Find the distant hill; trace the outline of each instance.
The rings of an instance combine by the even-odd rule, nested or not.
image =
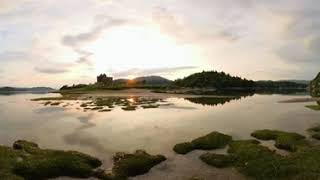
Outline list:
[[[310,86],[311,95],[313,96],[320,97],[320,72],[315,79],[311,81]]]
[[[134,81],[139,82],[143,82],[149,85],[167,85],[171,83],[171,81],[167,79],[160,76],[147,76],[143,77],[139,77],[134,79]]]
[[[310,83],[310,81],[308,80],[281,80],[277,82],[293,82],[298,84],[302,84],[309,85]]]
[[[0,87],[0,92],[49,92],[54,91],[54,89],[47,87],[34,87],[30,88],[18,87]]]
[[[255,88],[266,89],[307,89],[308,85],[309,84],[304,83],[300,83],[289,81],[256,81],[255,84]]]
[[[308,85],[308,81],[295,80],[279,81],[254,81],[239,77],[230,75],[223,72],[211,71],[204,71],[200,73],[196,73],[182,79],[178,79],[173,84],[179,87],[198,88],[205,88],[226,89],[252,89],[257,90],[266,89],[307,89]]]
[[[160,76],[145,76],[143,77],[138,77],[134,79],[130,80],[131,79],[117,79],[112,82],[115,84],[123,84],[140,85],[157,86],[165,86],[170,84],[171,82],[171,81],[167,79]]]
[[[181,87],[200,88],[214,88],[218,89],[229,88],[250,88],[254,87],[254,81],[234,76],[232,76],[223,72],[211,71],[204,71],[202,72],[193,74],[189,76],[182,79],[177,79],[179,80],[174,81],[174,85]]]

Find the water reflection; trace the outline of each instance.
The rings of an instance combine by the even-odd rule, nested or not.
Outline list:
[[[231,135],[236,139],[247,139],[254,130],[261,129],[275,129],[295,132],[307,135],[305,130],[319,122],[319,111],[311,111],[304,107],[309,103],[294,103],[286,104],[277,102],[293,98],[311,98],[304,96],[264,95],[255,95],[249,98],[210,98],[206,97],[192,98],[183,98],[175,97],[159,100],[155,104],[161,104],[158,108],[146,110],[140,106],[135,112],[125,112],[121,108],[128,100],[119,100],[119,105],[113,104],[115,106],[111,112],[105,113],[89,110],[85,113],[80,106],[84,103],[93,101],[95,99],[65,100],[58,106],[44,106],[43,102],[30,101],[30,99],[43,97],[43,95],[28,95],[0,96],[0,144],[6,144],[11,145],[16,139],[24,139],[33,141],[41,145],[45,148],[75,150],[99,157],[105,162],[109,162],[113,154],[120,151],[131,152],[137,149],[144,149],[153,154],[163,154],[168,157],[168,161],[164,163],[165,167],[159,165],[159,169],[154,169],[143,177],[138,177],[133,179],[187,179],[195,174],[199,174],[206,179],[212,179],[215,175],[224,173],[223,171],[211,168],[199,161],[199,154],[191,154],[187,156],[178,156],[172,151],[172,147],[178,143],[188,141],[213,131],[217,131]],[[238,179],[237,175],[228,179]],[[125,97],[121,99],[127,99],[133,97]],[[109,168],[109,163],[104,164]],[[64,107],[68,103],[68,107]],[[229,170],[226,174],[230,174]]]
[[[35,108],[34,113],[39,114],[48,114],[56,112],[60,112],[66,110],[62,107],[46,107],[42,108],[36,109]]]
[[[82,124],[81,126],[75,129],[69,134],[63,136],[64,142],[70,145],[79,145],[85,147],[91,148],[98,152],[102,154],[107,152],[107,150],[95,135],[92,134],[85,130],[87,130],[96,127],[96,124],[92,122],[90,122],[94,117],[94,113],[91,113],[85,116],[78,117],[78,119]]]
[[[197,104],[212,106],[223,105],[230,102],[234,100],[238,100],[242,98],[240,97],[226,97],[222,98],[208,97],[199,97],[195,98],[185,98],[185,100],[189,100],[187,101]]]

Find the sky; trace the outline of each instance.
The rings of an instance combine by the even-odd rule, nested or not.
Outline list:
[[[43,86],[60,87],[65,84],[93,83],[98,74],[105,73],[116,78],[133,78],[139,76],[158,75],[171,79],[181,78],[193,73],[205,70],[211,70],[224,71],[231,74],[255,80],[312,79],[320,70],[320,0],[183,0],[49,0],[0,0],[0,86]]]

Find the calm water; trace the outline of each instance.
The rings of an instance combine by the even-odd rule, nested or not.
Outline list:
[[[167,161],[156,167],[148,174],[133,179],[187,179],[195,175],[215,179],[240,179],[244,178],[232,169],[217,170],[202,163],[198,158],[202,151],[196,151],[185,156],[176,155],[172,152],[172,148],[175,144],[193,139],[213,131],[218,131],[232,135],[236,139],[249,138],[252,131],[259,129],[276,129],[296,132],[307,135],[305,130],[315,124],[320,123],[319,112],[305,108],[305,105],[315,104],[314,102],[304,103],[277,103],[281,101],[299,97],[301,96],[277,95],[256,95],[244,98],[231,100],[210,100],[205,102],[201,99],[170,98],[165,100],[159,108],[153,109],[145,109],[139,108],[135,111],[123,111],[120,107],[116,107],[110,112],[84,111],[80,106],[82,102],[78,101],[68,101],[70,105],[65,108],[66,103],[56,106],[45,106],[39,102],[30,101],[30,99],[47,96],[57,96],[50,94],[45,95],[25,94],[0,96],[0,144],[11,145],[16,139],[26,139],[37,143],[44,148],[75,150],[90,154],[98,157],[104,161],[104,167],[108,169],[112,167],[111,159],[113,154],[120,151],[131,152],[138,149],[144,149],[153,154],[162,154],[168,157]]]

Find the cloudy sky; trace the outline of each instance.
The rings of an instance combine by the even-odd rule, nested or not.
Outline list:
[[[0,86],[8,85],[13,86],[47,86],[58,87],[66,84],[94,82],[96,74],[105,73],[118,78],[126,77],[130,78],[145,75],[159,75],[172,79],[182,77],[194,72],[205,70],[218,70],[256,80],[263,79],[312,79],[320,69],[320,0],[184,0],[30,0],[0,0]]]

